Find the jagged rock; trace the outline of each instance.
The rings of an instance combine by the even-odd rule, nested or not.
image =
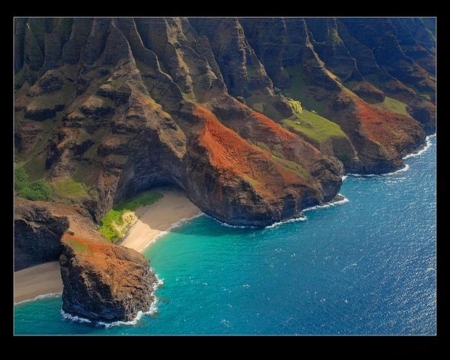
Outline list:
[[[60,257],[61,275],[64,287],[62,297],[63,302],[62,310],[73,316],[77,316],[94,321],[108,322],[123,321],[131,321],[141,312],[148,312],[154,299],[153,291],[157,280],[155,275],[150,268],[149,260],[137,251],[120,246],[86,239],[66,234],[62,240],[63,251]]]
[[[269,94],[272,88],[272,84],[254,51],[249,45],[245,36],[244,31],[238,19],[234,18],[228,18],[224,19],[193,19],[191,20],[200,35],[205,35],[210,39],[211,46],[222,73],[224,81],[231,95],[247,97],[251,91],[259,91]]]

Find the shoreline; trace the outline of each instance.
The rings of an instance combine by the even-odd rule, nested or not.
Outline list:
[[[126,235],[116,244],[130,248],[142,253],[152,244],[156,242],[161,236],[166,234],[189,220],[202,214],[200,210],[190,201],[182,190],[176,189],[154,189],[163,194],[162,198],[150,205],[138,208],[133,212],[137,218],[133,225],[129,228]],[[61,280],[59,261],[54,261],[27,268],[14,272],[14,305],[27,301],[34,300],[39,296],[57,293],[61,293],[63,289],[62,278]]]

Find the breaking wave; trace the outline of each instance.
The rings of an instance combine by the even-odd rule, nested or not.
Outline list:
[[[319,209],[327,208],[339,205],[342,205],[349,202],[349,199],[347,198],[343,195],[339,193],[338,195],[339,199],[340,200],[337,200],[331,201],[325,204],[313,206],[309,208],[304,209],[303,212],[306,212]]]
[[[265,229],[270,229],[278,227],[281,225],[294,222],[302,221],[306,221],[307,219],[307,217],[306,216],[302,216],[300,217],[291,219],[284,221],[276,222],[272,224],[265,227]]]
[[[433,134],[426,137],[426,142],[424,147],[416,152],[407,155],[402,159],[406,159],[414,157],[419,156],[429,149],[430,148],[432,144],[432,140],[436,135],[437,134]]]

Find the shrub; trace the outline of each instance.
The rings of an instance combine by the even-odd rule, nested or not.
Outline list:
[[[159,192],[147,191],[131,198],[123,202],[106,213],[104,217],[101,219],[99,231],[105,238],[111,242],[115,242],[121,238],[122,238],[129,226],[128,224],[121,232],[116,229],[115,225],[122,226],[124,223],[122,216],[128,211],[133,211],[142,206],[150,205],[160,199],[163,195]]]
[[[52,194],[52,189],[48,183],[43,180],[39,180],[26,184],[18,191],[17,195],[33,201],[39,200],[46,201],[50,201]]]
[[[26,184],[28,177],[24,168],[20,167],[16,167],[14,170],[14,186],[16,190],[21,190]]]
[[[39,200],[50,201],[53,193],[51,186],[44,180],[38,180],[31,182],[27,182],[28,176],[24,168],[20,167],[16,167],[14,170],[15,179],[14,177],[14,186],[18,196],[34,201]]]

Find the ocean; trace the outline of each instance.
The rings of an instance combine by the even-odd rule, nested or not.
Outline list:
[[[144,252],[161,282],[156,293],[157,301],[149,312],[132,322],[109,325],[84,322],[61,313],[61,294],[53,294],[15,305],[13,317],[14,335],[280,335],[288,336],[315,335],[437,335],[437,325],[436,136],[430,136],[424,149],[406,158],[404,168],[394,173],[381,176],[346,176],[340,192],[346,199],[336,204],[306,210],[302,219],[259,229],[229,227],[203,215],[189,221],[158,240]]]

